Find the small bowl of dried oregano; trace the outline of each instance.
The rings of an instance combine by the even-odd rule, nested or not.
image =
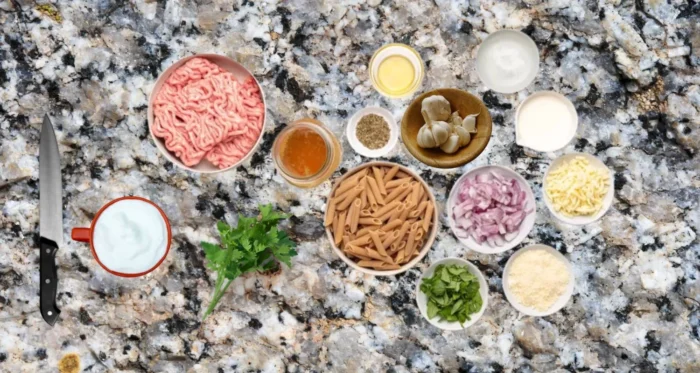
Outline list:
[[[354,150],[359,154],[366,157],[375,158],[384,156],[391,152],[398,142],[399,130],[398,126],[391,112],[381,107],[371,106],[373,107],[367,107],[357,112],[351,117],[346,130],[346,134],[348,141]]]

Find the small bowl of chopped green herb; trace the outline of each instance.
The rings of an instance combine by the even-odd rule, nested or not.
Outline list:
[[[419,280],[416,290],[418,308],[425,319],[432,325],[445,330],[461,330],[473,325],[483,314],[487,306],[488,296],[488,286],[484,277],[477,267],[465,260],[457,258],[446,258],[433,263],[423,274]]]
[[[346,134],[348,141],[352,147],[357,153],[366,157],[375,158],[382,157],[388,154],[397,145],[399,134],[399,128],[391,112],[381,107],[371,106],[358,111],[351,117],[346,128]]]

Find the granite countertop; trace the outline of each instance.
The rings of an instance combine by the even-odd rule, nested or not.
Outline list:
[[[346,0],[235,1],[211,0],[54,1],[0,0],[0,372],[55,372],[63,355],[77,353],[86,372],[577,372],[700,372],[700,114],[700,5],[696,0],[642,1],[552,1]],[[544,243],[559,249],[573,264],[577,281],[572,300],[564,310],[550,317],[532,318],[518,314],[504,298],[501,281],[503,267],[512,252],[483,256],[459,246],[443,221],[433,248],[418,266],[397,277],[370,277],[350,269],[333,253],[320,225],[330,182],[311,190],[293,189],[276,174],[269,153],[274,136],[287,123],[307,115],[323,121],[341,138],[346,121],[357,110],[372,103],[388,108],[399,120],[410,100],[386,100],[371,88],[366,67],[373,51],[389,41],[410,44],[423,56],[427,69],[422,91],[444,86],[465,89],[484,98],[494,120],[494,133],[484,154],[463,169],[443,171],[422,166],[399,144],[389,158],[417,170],[433,188],[443,212],[446,197],[456,178],[471,167],[489,164],[508,165],[524,175],[536,192],[538,214],[535,228],[523,244]],[[268,108],[263,145],[249,161],[234,171],[209,176],[193,174],[174,167],[160,155],[149,136],[146,121],[147,100],[157,75],[177,59],[195,53],[217,53],[236,58],[253,71],[265,90]],[[98,267],[85,244],[69,241],[70,227],[85,226],[108,199],[131,194],[148,197],[163,207],[174,226],[173,248],[165,263],[151,276],[134,280],[116,278]],[[300,244],[293,266],[274,276],[250,275],[237,279],[214,314],[201,323],[201,316],[209,301],[214,277],[206,267],[200,240],[216,241],[216,219],[234,223],[238,213],[256,214],[257,204],[270,202],[295,215],[286,227]],[[42,117],[48,113],[53,119],[63,164],[65,242],[58,253],[60,320],[51,328],[38,313],[38,144]],[[555,222],[541,199],[542,173],[555,156],[572,150],[595,154],[615,172],[616,199],[604,219],[582,228]],[[418,275],[435,260],[450,256],[466,257],[482,270],[490,286],[489,308],[478,323],[462,332],[442,332],[423,320],[413,300]],[[521,29],[535,40],[541,55],[541,70],[535,82],[517,94],[503,95],[486,90],[475,74],[474,58],[478,45],[491,32],[504,28]],[[516,106],[533,91],[548,89],[559,91],[575,103],[581,122],[577,139],[561,153],[532,153],[514,144],[513,118]],[[354,153],[343,138],[344,157],[337,175],[367,160]]]

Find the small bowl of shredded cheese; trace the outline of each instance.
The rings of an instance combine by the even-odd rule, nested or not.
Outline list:
[[[575,279],[570,262],[560,253],[549,245],[535,244],[517,251],[507,262],[503,272],[502,284],[506,297],[513,307],[519,311],[529,316],[546,316],[558,312],[567,304],[573,293]]]
[[[596,221],[602,217],[611,206],[614,196],[614,180],[613,175],[603,162],[590,154],[582,153],[572,153],[561,156],[553,161],[545,173],[543,184],[543,191],[545,204],[553,215],[562,222],[575,225],[585,225]]]

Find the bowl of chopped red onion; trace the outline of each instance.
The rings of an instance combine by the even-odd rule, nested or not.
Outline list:
[[[495,165],[476,167],[463,175],[455,183],[448,198],[446,211],[450,228],[460,243],[466,247],[477,252],[487,254],[502,253],[515,247],[525,239],[534,226],[536,211],[534,194],[526,180],[519,174],[508,168]]]

